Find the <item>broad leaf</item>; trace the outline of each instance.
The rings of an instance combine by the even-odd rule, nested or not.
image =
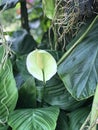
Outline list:
[[[69,128],[70,126],[69,130],[80,130],[81,127],[85,121],[88,116],[90,111],[89,107],[84,107],[86,108],[81,108],[74,111],[69,114]],[[82,130],[87,130],[87,126],[84,126],[86,127],[86,128]]]
[[[95,90],[97,82],[98,82],[98,45],[97,41],[98,35],[98,17],[96,17],[93,21],[88,28],[80,38],[78,39],[77,40],[70,50],[67,51],[64,56],[60,61],[58,67],[58,73],[68,91],[70,92],[72,96],[79,100],[87,98],[93,95],[94,95]]]
[[[0,63],[2,63],[3,58],[4,54],[4,50],[3,46],[0,46]],[[0,67],[2,66],[1,64]]]
[[[56,130],[69,130],[68,120],[65,112],[63,111],[61,111],[58,118]]]
[[[55,130],[57,118],[58,118],[59,110],[57,107],[48,107],[50,108],[45,108],[33,109],[29,109],[17,110],[13,112],[12,113],[10,116],[8,123],[12,128],[14,130]]]
[[[12,66],[10,61],[9,60],[5,62],[3,66],[1,66],[0,71],[0,102],[1,100],[0,105],[0,123],[1,121],[0,125],[0,129],[2,129],[3,125],[7,122],[9,114],[13,111],[16,105],[17,100],[18,96],[18,92],[17,92],[15,80],[13,76],[12,70]],[[1,45],[0,50],[2,47]],[[0,62],[1,64],[1,60]]]
[[[2,126],[1,124],[0,126],[0,130],[8,130],[8,126],[6,125]]]
[[[24,80],[20,73],[16,73],[18,74],[15,74],[15,79],[17,88],[20,88],[24,82]]]
[[[35,49],[33,48],[36,48],[36,43],[30,34],[29,34],[24,30],[20,30],[15,32],[14,33],[12,37],[12,47],[11,45],[12,51],[13,49],[16,53],[16,54],[20,55],[27,54],[31,51]]]
[[[60,79],[56,74],[55,76],[48,81],[47,80],[45,91],[45,96],[44,98],[45,102],[51,105],[55,105],[62,109],[69,111],[73,110],[81,106],[82,104],[83,106],[84,101],[81,101],[81,102],[74,99],[66,89],[64,86],[64,85]],[[42,88],[43,90],[43,84],[41,82],[37,82],[37,92],[39,102],[41,100],[41,96],[43,91]]]
[[[30,77],[30,78],[26,80],[19,90],[19,96],[17,106],[19,108],[35,108],[36,106],[36,89],[35,82],[33,77]]]
[[[42,0],[43,8],[43,10],[45,14],[48,18],[53,19],[53,18],[55,14],[55,1],[53,0]]]
[[[30,55],[27,56],[27,60],[26,62],[27,68],[30,74],[32,75],[39,80],[44,81],[46,81],[50,79],[57,71],[57,65],[55,60],[50,53],[47,52],[43,50],[36,50],[38,49],[35,50],[28,54]]]
[[[24,80],[26,80],[31,77],[32,77],[27,70],[26,63],[26,61],[27,55],[22,55],[24,56],[19,56],[16,60],[17,69],[20,73]]]
[[[97,108],[98,108],[98,84],[97,83],[96,92],[95,92],[94,99],[93,99],[92,110],[91,110],[91,117],[90,117],[90,127],[92,127],[92,130],[96,130],[97,129],[97,126],[98,124],[96,123],[98,118],[98,111]],[[93,126],[93,124],[96,124]],[[92,126],[93,126],[93,127]]]
[[[52,50],[48,50],[48,51],[55,59],[57,63],[61,57],[62,57],[63,53],[64,52]]]

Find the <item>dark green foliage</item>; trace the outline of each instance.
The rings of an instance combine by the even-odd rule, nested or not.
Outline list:
[[[61,111],[58,118],[56,130],[69,130],[68,118],[67,117],[66,113],[63,111]]]
[[[69,130],[79,130],[82,125],[88,116],[90,111],[89,107],[84,107],[86,108],[81,108],[74,111],[69,114],[69,124],[70,122],[69,126]],[[87,129],[87,125],[84,129],[85,130]]]
[[[96,20],[92,22],[85,32],[84,33],[75,43],[79,43],[69,52],[69,54],[64,57],[66,58],[63,58],[58,67],[58,73],[62,80],[65,85],[65,86],[69,92],[70,92],[72,96],[79,100],[87,98],[93,95],[94,95],[95,90],[98,80],[98,47],[97,40],[96,40],[98,36],[98,17],[96,17]],[[88,29],[88,31],[85,35],[85,33]],[[74,43],[73,47],[75,45]]]
[[[12,50],[16,52],[17,55],[21,55],[26,54],[35,49],[36,49],[36,43],[33,39],[31,35],[29,34],[24,30],[20,30],[15,32],[14,31],[12,38],[12,47],[11,45]]]
[[[6,124],[8,120],[9,115],[14,109],[16,105],[18,97],[18,92],[16,86],[15,80],[13,76],[12,67],[10,60],[9,59],[3,64],[1,64],[0,68],[0,130],[2,129],[2,130],[7,128],[7,125]],[[5,56],[4,53],[4,47],[2,46],[0,46],[0,63],[2,63],[3,58],[2,60],[1,55],[2,57]]]
[[[26,130],[29,129],[29,130],[33,129],[34,130],[54,130],[56,126],[56,121],[59,113],[59,109],[55,107],[50,107],[46,108],[32,109],[27,109],[17,110],[15,111],[10,115],[8,124],[14,129],[17,130],[24,130],[22,129]]]
[[[17,105],[18,108],[35,108],[36,106],[36,98],[37,98],[36,94],[37,96],[36,92],[36,88],[34,80],[34,78],[30,77],[32,78],[30,78],[24,82],[20,89],[19,90],[19,97]]]
[[[56,41],[54,33],[52,29],[53,22],[45,17],[43,13],[41,0],[36,0],[34,5],[29,3],[32,7],[28,9],[29,18],[30,32],[29,34],[25,29],[16,30],[10,33],[11,39],[11,47],[12,51],[8,54],[7,52],[10,45],[8,41],[6,42],[2,38],[0,29],[0,38],[1,42],[0,49],[0,130],[62,130],[79,130],[87,118],[90,113],[92,104],[92,99],[94,95],[97,83],[98,83],[98,41],[98,16],[93,15],[92,19],[87,19],[87,21],[80,30],[77,34],[74,39],[69,39],[73,33],[71,32],[65,36],[65,43],[69,43],[64,45],[64,41],[60,42]],[[49,80],[45,84],[42,82],[37,80],[32,76],[28,73],[26,65],[26,59],[28,54],[37,48],[47,50],[55,59],[58,63],[57,73]],[[0,4],[0,9],[8,9],[15,6],[20,0],[2,0]],[[50,26],[50,40],[48,35]],[[88,130],[86,126],[84,126],[84,130]],[[56,30],[60,31],[56,25]],[[61,32],[58,32],[60,36]],[[90,118],[87,125],[89,124]],[[83,11],[79,13],[84,13]],[[8,2],[8,4],[5,3]],[[83,8],[84,11],[84,5]],[[63,52],[60,51],[63,50]]]

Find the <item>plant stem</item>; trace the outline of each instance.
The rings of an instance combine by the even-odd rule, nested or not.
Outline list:
[[[42,70],[43,76],[43,90],[42,99],[41,106],[45,105],[44,104],[44,100],[45,92],[46,85],[45,76],[44,70]]]
[[[57,40],[57,36],[56,25],[53,27],[54,39],[54,46],[55,52],[57,49],[57,43],[58,45]]]

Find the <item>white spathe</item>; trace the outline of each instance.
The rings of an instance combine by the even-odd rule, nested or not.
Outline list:
[[[28,54],[26,62],[27,68],[27,69],[31,75],[39,80],[43,81],[43,73],[44,71],[45,81],[46,81],[50,79],[57,71],[57,65],[55,60],[51,54],[44,50],[39,50],[37,49]]]

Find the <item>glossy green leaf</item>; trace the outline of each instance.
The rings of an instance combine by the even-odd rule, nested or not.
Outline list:
[[[90,122],[90,127],[93,129],[91,130],[96,130],[97,128],[97,122],[96,124],[98,117],[98,83],[96,89],[96,90],[93,101],[91,113]],[[94,126],[92,125],[95,124]]]
[[[15,79],[17,88],[19,89],[22,85],[24,82],[24,80],[20,73],[16,73],[18,74],[15,74]]]
[[[55,60],[50,53],[47,52],[43,50],[36,50],[38,49],[34,50],[33,52],[29,53],[28,57],[27,55],[27,60],[26,62],[27,68],[30,74],[32,75],[39,80],[43,81],[45,77],[45,81],[49,80],[57,71],[57,65]]]
[[[65,112],[63,111],[61,111],[58,118],[56,130],[69,130],[68,119]]]
[[[3,58],[4,54],[4,50],[3,46],[0,46],[0,63],[2,63]],[[1,64],[0,68],[2,66]]]
[[[62,109],[70,111],[75,109],[81,106],[82,104],[83,106],[84,101],[81,101],[81,102],[74,99],[66,89],[64,86],[64,85],[60,79],[56,74],[55,76],[48,81],[46,83],[45,94],[44,101],[49,104],[51,105],[55,105]],[[39,95],[42,95],[43,84],[40,83],[42,82],[37,82],[37,88],[38,98],[39,102],[41,100],[40,98],[41,96]]]
[[[45,14],[49,19],[53,19],[53,18],[55,14],[55,1],[53,0],[42,0],[43,8]]]
[[[8,130],[8,126],[6,125],[2,126],[1,124],[0,126],[0,130]]]
[[[81,127],[85,121],[88,116],[90,111],[89,107],[84,107],[86,108],[81,108],[74,111],[69,114],[69,128],[70,126],[69,130],[80,130]],[[86,128],[83,130],[87,130],[87,126]]]
[[[56,107],[50,107],[48,108],[43,108],[33,109],[29,109],[17,110],[13,112],[12,113],[9,118],[8,124],[12,127],[12,130],[55,130],[56,124],[57,119],[59,114],[59,109]]]
[[[18,55],[28,54],[28,53],[36,48],[36,43],[30,34],[29,34],[24,30],[19,30],[15,32],[14,31],[11,41],[12,41],[12,45],[11,46],[12,50],[16,52],[17,56]]]
[[[29,73],[26,66],[26,61],[27,55],[22,55],[24,56],[18,56],[18,58],[16,60],[17,69],[25,81],[26,80],[29,78],[32,77]]]
[[[7,122],[9,114],[13,111],[16,105],[17,100],[18,96],[18,94],[16,86],[15,80],[13,76],[12,67],[11,63],[8,59],[8,61],[6,61],[4,65],[0,68],[0,128],[1,130],[4,124],[5,126],[6,121]]]
[[[98,17],[96,17],[85,32],[84,33],[75,43],[65,54],[59,62],[58,69],[58,73],[68,91],[70,92],[72,96],[76,98],[78,100],[85,99],[93,95],[94,95],[95,90],[97,82],[98,82],[98,46],[97,42],[98,34]]]
[[[23,84],[19,90],[19,96],[17,104],[18,109],[19,108],[35,108],[36,106],[36,89],[35,82],[33,77],[31,77],[27,79]]]

